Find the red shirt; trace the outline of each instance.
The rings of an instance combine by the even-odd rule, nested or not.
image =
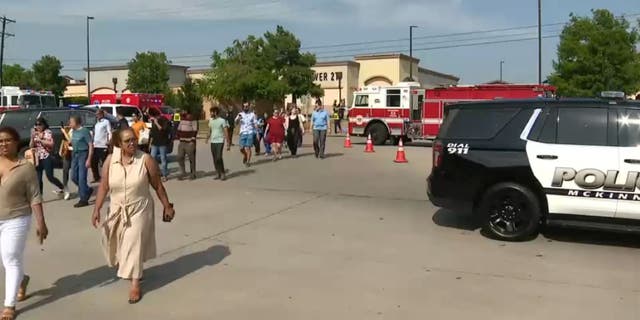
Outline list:
[[[278,137],[284,137],[285,133],[285,129],[284,127],[285,121],[284,119],[280,117],[274,118],[275,117],[270,117],[266,122],[269,128],[267,133],[271,136]]]

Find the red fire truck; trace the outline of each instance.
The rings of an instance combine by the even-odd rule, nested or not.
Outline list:
[[[160,111],[160,107],[164,105],[164,95],[162,94],[127,93],[119,94],[112,93],[114,94],[93,94],[91,97],[91,104],[120,104],[133,105],[138,107],[142,110],[145,111],[151,108],[159,109],[157,110]]]
[[[555,87],[549,85],[515,84],[489,84],[446,87],[430,89],[422,88],[418,82],[404,82],[394,86],[388,87],[370,86],[364,87],[355,92],[353,103],[349,111],[349,134],[355,136],[366,136],[370,133],[374,144],[379,145],[384,144],[389,138],[396,144],[399,138],[417,140],[430,140],[435,138],[438,132],[448,104],[466,101],[501,99],[511,99],[549,97],[555,95]]]

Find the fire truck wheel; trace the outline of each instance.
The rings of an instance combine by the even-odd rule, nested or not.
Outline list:
[[[384,145],[387,140],[389,136],[389,133],[386,127],[381,123],[375,123],[371,125],[370,125],[368,129],[368,133],[371,134],[372,142],[376,145]]]

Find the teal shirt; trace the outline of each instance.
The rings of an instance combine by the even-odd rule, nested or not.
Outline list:
[[[229,127],[227,120],[219,117],[214,119],[213,118],[209,120],[210,138],[210,143],[224,143],[225,139],[225,131],[224,129]]]
[[[89,150],[89,146],[92,141],[91,133],[89,129],[82,127],[78,129],[73,131],[71,139],[71,144],[74,153],[78,152],[87,151]]]
[[[312,114],[313,130],[327,130],[328,128],[328,120],[329,116],[327,112],[323,109],[319,111],[314,111]]]

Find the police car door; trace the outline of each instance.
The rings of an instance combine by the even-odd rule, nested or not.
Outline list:
[[[548,204],[549,213],[614,217],[618,200],[603,189],[607,177],[607,172],[619,170],[619,156],[616,148],[611,141],[616,134],[611,123],[615,124],[615,114],[606,107],[551,106],[541,112],[528,137],[526,149],[532,172],[544,189]]]
[[[613,108],[618,110],[618,144],[620,169],[616,184],[611,186],[612,190],[619,192],[618,198],[619,200],[616,213],[616,217],[634,219],[640,219],[640,193],[638,190],[638,178],[640,174],[640,108],[633,108],[626,106],[625,107]]]

